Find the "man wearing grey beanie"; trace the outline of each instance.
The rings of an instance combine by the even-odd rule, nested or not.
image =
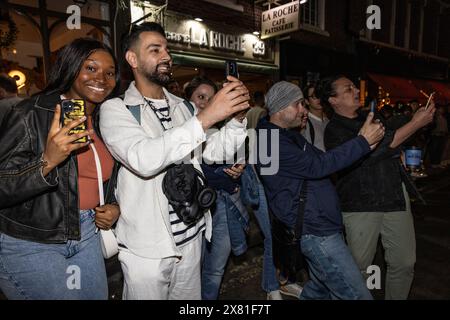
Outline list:
[[[338,147],[325,153],[308,143],[298,130],[289,129],[306,126],[307,110],[304,104],[303,94],[299,87],[286,81],[282,81],[273,85],[266,95],[266,105],[270,117],[261,120],[257,127],[258,147],[270,156],[270,163],[259,151],[256,165],[264,185],[269,206],[276,222],[295,232],[299,247],[307,262],[310,274],[310,279],[299,293],[298,299],[373,299],[343,239],[343,223],[335,188],[328,177],[333,173],[349,166],[369,153],[384,136],[384,128],[379,122],[373,122],[373,113],[369,114],[357,137]],[[273,162],[277,162],[278,171],[268,173],[267,168],[273,166]]]

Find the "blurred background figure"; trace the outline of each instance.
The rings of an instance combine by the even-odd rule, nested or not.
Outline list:
[[[415,113],[420,106],[418,101],[416,100],[411,100],[410,102],[409,100],[409,105],[412,109],[412,113]]]
[[[22,100],[22,98],[18,97],[18,90],[15,79],[10,77],[5,74],[1,74],[0,77],[0,126],[4,116],[10,108]]]
[[[385,104],[380,111],[381,114],[385,120],[389,120],[392,116],[393,118],[393,109],[391,105],[387,104]]]
[[[247,112],[246,116],[248,121],[247,128],[250,129],[250,128],[255,129],[258,122],[261,118],[267,115],[267,111],[265,108],[265,98],[264,93],[260,91],[256,91],[253,96],[254,106]]]
[[[174,79],[172,79],[167,85],[167,90],[171,93],[177,96],[178,97],[183,97],[183,91],[182,91],[180,86],[178,82]]]
[[[303,92],[307,95],[305,100],[308,111],[308,118],[306,126],[301,132],[301,133],[309,143],[313,145],[319,149],[325,152],[324,139],[324,132],[327,125],[329,121],[329,119],[325,111],[320,102],[320,98],[315,95],[315,89],[314,85],[310,85],[305,88]]]
[[[429,147],[430,162],[432,168],[446,168],[441,163],[442,157],[447,140],[448,130],[448,126],[446,116],[446,111],[444,105],[438,105],[436,108],[435,120],[435,125],[431,132],[431,135]]]
[[[403,109],[403,115],[409,118],[412,118],[413,112],[413,110],[411,106],[409,105],[405,105]]]

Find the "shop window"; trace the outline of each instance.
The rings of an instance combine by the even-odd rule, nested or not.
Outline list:
[[[325,31],[325,0],[308,0],[307,2],[301,5],[301,20],[300,20],[302,28],[311,31],[322,33]]]

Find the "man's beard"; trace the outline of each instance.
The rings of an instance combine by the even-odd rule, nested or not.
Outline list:
[[[153,72],[148,72],[148,71],[144,69],[144,73],[143,74],[147,79],[148,81],[152,82],[161,86],[165,86],[166,85],[170,82],[172,78],[170,73],[162,73],[158,71],[159,66],[164,65],[168,66],[168,70],[170,70],[170,65],[165,63],[161,63],[156,66]]]

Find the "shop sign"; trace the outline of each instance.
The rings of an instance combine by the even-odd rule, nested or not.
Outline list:
[[[264,41],[260,40],[257,36],[251,34],[224,32],[219,31],[203,23],[199,23],[195,21],[187,19],[183,19],[175,15],[167,15],[165,26],[167,39],[172,45],[173,49],[185,47],[192,51],[196,51],[215,54],[220,53],[226,56],[238,56],[243,58],[254,59],[256,58],[265,60],[272,59],[270,50]]]
[[[263,12],[262,15],[262,24],[261,39],[264,39],[291,32],[295,31],[299,29],[299,19],[300,5],[299,1],[295,1]]]

